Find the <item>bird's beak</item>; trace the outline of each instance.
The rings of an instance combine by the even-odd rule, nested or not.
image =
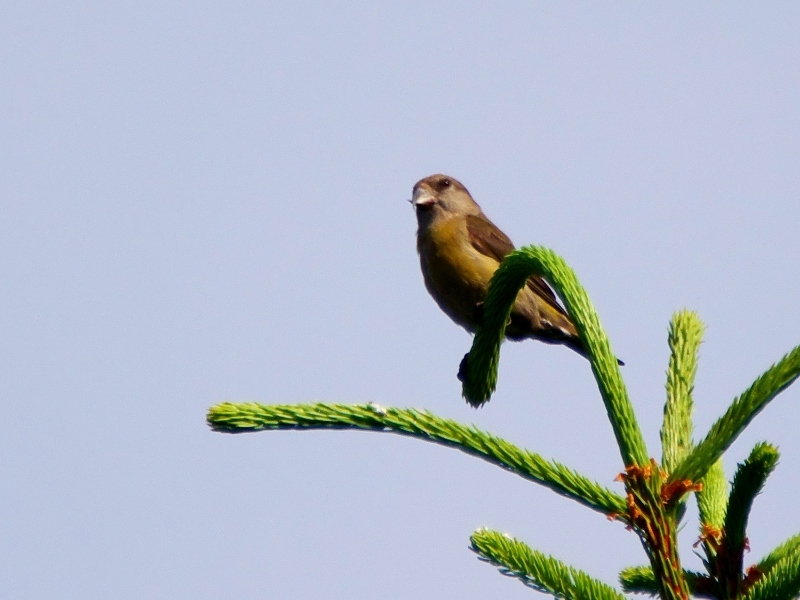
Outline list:
[[[435,203],[436,199],[429,189],[417,188],[414,192],[411,202],[414,207],[429,206]]]

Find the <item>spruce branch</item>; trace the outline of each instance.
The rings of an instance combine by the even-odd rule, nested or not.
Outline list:
[[[662,458],[662,466],[669,474],[692,448],[693,427],[692,423],[694,382],[697,369],[698,353],[705,327],[695,312],[686,310],[674,313],[669,329],[668,342],[670,349],[670,357],[666,383],[667,397],[664,412],[664,420],[661,435],[663,453]]]
[[[702,534],[703,527],[709,526],[719,529],[723,528],[728,501],[728,484],[724,469],[723,458],[719,457],[708,471],[702,480],[702,489],[696,493]]]
[[[774,566],[783,560],[794,555],[800,556],[800,534],[797,534],[776,548],[760,561],[756,566],[759,571],[765,574],[769,573]]]
[[[777,448],[765,443],[759,443],[754,448],[748,458],[738,466],[731,489],[720,544],[706,540],[711,552],[707,549],[708,563],[713,568],[713,573],[720,585],[725,598],[734,599],[740,598],[749,585],[743,570],[743,557],[747,545],[746,528],[751,508],[756,495],[760,492],[767,478],[777,464],[779,456]]]
[[[488,400],[496,387],[500,347],[513,303],[519,290],[523,287],[529,276],[536,274],[544,277],[560,295],[574,323],[591,362],[593,372],[599,388],[626,467],[636,464],[643,465],[648,464],[648,453],[622,378],[617,360],[592,304],[573,271],[562,258],[549,249],[537,246],[528,246],[507,255],[493,276],[484,303],[482,324],[475,336],[471,351],[462,361],[463,391],[465,398],[474,406],[479,406]]]
[[[777,465],[779,457],[778,449],[771,445],[763,442],[756,445],[747,459],[739,465],[733,481],[724,524],[727,545],[729,550],[743,549],[746,537],[746,528],[751,508],[756,495],[760,493],[767,478]]]
[[[800,553],[795,553],[786,556],[775,564],[763,578],[756,582],[745,596],[745,600],[791,600],[800,596]]]
[[[635,566],[623,569],[619,574],[618,578],[623,591],[628,593],[645,594],[652,596],[658,596],[660,592],[660,586],[656,578],[652,567],[648,566]]]
[[[777,363],[764,372],[742,395],[736,398],[724,415],[714,424],[706,436],[685,458],[676,468],[670,477],[670,481],[685,480],[699,481],[713,464],[727,449],[744,429],[771,400],[795,381],[800,374],[800,346],[797,346]]]
[[[776,447],[760,442],[738,469],[729,495],[721,456],[756,415],[776,396],[800,376],[800,345],[792,350],[740,395],[696,447],[692,440],[693,389],[704,326],[695,312],[685,310],[674,313],[669,332],[670,359],[666,381],[667,399],[661,433],[662,462],[650,459],[610,343],[592,304],[572,269],[555,253],[539,246],[527,246],[506,256],[492,277],[482,310],[482,323],[459,370],[464,396],[474,408],[488,401],[496,387],[500,348],[515,298],[531,275],[543,276],[559,294],[576,328],[601,393],[626,469],[619,479],[625,483],[625,498],[563,466],[474,427],[436,416],[425,410],[386,408],[372,403],[360,405],[324,404],[267,405],[223,403],[210,408],[206,420],[213,430],[230,433],[264,430],[311,429],[351,429],[394,433],[452,447],[483,459],[628,525],[638,536],[650,561],[650,567],[631,567],[619,573],[624,592],[658,595],[663,600],[688,600],[690,595],[718,600],[792,600],[800,596],[800,534],[792,537],[744,573],[742,556],[747,545],[746,530],[752,503],[779,460]],[[625,600],[621,594],[609,586],[506,535],[482,529],[471,535],[471,549],[502,572],[534,589],[567,600]],[[697,494],[707,575],[682,569],[677,542],[677,525],[683,515],[688,491]]]
[[[724,469],[723,458],[719,457],[708,471],[702,480],[702,489],[695,493],[699,511],[699,531],[700,535],[698,543],[702,545],[705,556],[704,563],[708,572],[716,578],[720,569],[718,565],[717,556],[721,546],[728,503],[728,483]],[[713,580],[717,585],[717,596],[721,597],[723,595],[716,579]]]
[[[206,420],[212,429],[219,432],[234,433],[263,430],[294,429],[356,429],[388,432],[409,436],[455,448],[478,457],[581,503],[609,517],[624,519],[625,501],[621,496],[554,461],[549,461],[537,454],[520,448],[498,437],[452,420],[442,418],[423,410],[391,408],[372,404],[356,405],[315,403],[311,404],[275,405],[222,403],[210,408]]]
[[[478,554],[481,559],[497,567],[502,574],[519,579],[523,584],[536,590],[566,600],[624,600],[624,596],[610,586],[590,576],[584,572],[569,566],[554,558],[532,549],[522,542],[495,531],[480,529],[471,536],[472,550]]]
[[[676,524],[676,518],[671,505],[688,490],[679,485],[671,488],[664,485],[665,474],[661,472],[654,458],[646,467],[629,466],[621,476],[624,481],[628,495],[628,518],[634,531],[638,534],[647,555],[659,586],[659,594],[663,600],[688,600],[689,590],[678,552]]]
[[[618,576],[623,592],[656,596],[660,595],[660,587],[653,570],[650,566],[636,566],[623,569]],[[708,576],[694,571],[684,570],[684,577],[688,584],[691,595],[698,597],[713,597],[711,590],[712,582]]]

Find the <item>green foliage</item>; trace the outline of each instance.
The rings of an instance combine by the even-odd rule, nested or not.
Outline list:
[[[707,529],[704,539],[704,548],[706,555],[706,566],[716,582],[719,595],[726,600],[738,599],[752,583],[743,569],[743,558],[747,543],[746,528],[751,508],[755,497],[761,490],[768,476],[778,463],[778,450],[764,442],[756,445],[747,459],[739,465],[732,485],[723,526],[720,530]]]
[[[482,559],[497,567],[503,575],[517,578],[528,587],[568,600],[624,600],[624,596],[609,586],[593,578],[584,572],[569,566],[554,558],[532,549],[524,543],[498,532],[482,529],[475,532],[471,537],[472,548]]]
[[[727,449],[750,422],[771,400],[795,381],[800,374],[800,346],[797,346],[763,374],[740,396],[736,399],[726,412],[712,427],[707,435],[681,463],[672,474],[671,480],[686,480],[699,481],[713,464]]]
[[[670,350],[670,359],[667,374],[667,397],[664,413],[664,422],[661,434],[663,452],[662,466],[669,474],[692,448],[693,418],[693,393],[698,361],[698,353],[705,327],[695,312],[684,310],[675,313],[670,324],[668,339]]]
[[[575,500],[608,516],[624,514],[626,501],[619,495],[554,461],[549,461],[537,454],[520,448],[502,439],[470,426],[436,416],[426,411],[411,409],[384,408],[375,404],[355,405],[331,404],[264,405],[253,403],[242,404],[224,403],[210,408],[206,421],[216,431],[232,433],[270,429],[357,429],[397,433],[452,447],[481,458]]]
[[[745,532],[748,519],[754,498],[761,490],[767,478],[777,465],[779,454],[775,447],[763,442],[756,445],[747,459],[740,464],[735,475],[731,491],[724,523],[726,538],[729,549],[743,548],[745,543]]]
[[[624,592],[631,593],[645,594],[653,596],[658,596],[661,587],[651,566],[636,566],[625,568],[620,572],[619,577],[620,584]]]
[[[761,580],[756,583],[745,597],[746,600],[790,600],[796,598],[800,595],[800,554],[796,553],[787,556],[777,562]]]
[[[644,594],[652,596],[658,596],[660,592],[659,583],[652,568],[648,566],[636,566],[626,568],[621,571],[619,575],[619,580],[623,591],[629,593]],[[704,588],[707,584],[707,576],[697,572],[684,570],[684,577],[686,580],[692,596],[708,597]]]
[[[479,405],[488,400],[495,389],[500,348],[511,309],[517,294],[531,274],[541,275],[554,287],[563,300],[590,358],[593,371],[619,446],[625,466],[648,464],[648,453],[622,378],[617,360],[592,304],[574,272],[563,259],[550,250],[537,246],[527,246],[508,255],[497,270],[491,281],[484,305],[483,324],[475,336],[467,361],[463,391],[465,397],[472,405]]]
[[[800,534],[797,534],[775,549],[757,564],[757,568],[763,573],[769,573],[774,566],[781,561],[787,558],[795,555],[800,556]]]
[[[207,420],[213,430],[229,433],[281,429],[352,429],[395,433],[459,449],[548,488],[628,526],[639,536],[651,565],[647,567],[631,567],[619,573],[623,591],[656,595],[665,600],[688,600],[688,595],[724,600],[792,600],[800,595],[800,534],[792,537],[745,573],[742,564],[749,513],[754,500],[779,460],[776,447],[761,442],[737,469],[730,495],[721,456],[749,423],[776,396],[800,376],[800,345],[771,367],[738,397],[697,446],[692,443],[693,395],[698,356],[704,326],[694,312],[684,311],[674,314],[669,333],[670,359],[668,368],[660,466],[648,454],[610,343],[582,286],[566,263],[552,251],[531,245],[507,256],[493,277],[484,306],[483,325],[462,365],[465,398],[475,406],[487,402],[496,387],[499,352],[510,310],[517,293],[531,274],[543,275],[559,293],[582,339],[622,457],[625,498],[563,466],[476,428],[436,416],[424,410],[385,408],[373,403],[362,405],[330,404],[267,405],[222,403],[209,409]],[[508,536],[481,529],[472,535],[472,549],[484,560],[532,588],[563,599],[620,600],[625,597],[607,585]],[[684,571],[677,550],[677,529],[689,493],[697,493],[707,574]]]
[[[723,459],[719,458],[708,471],[702,480],[703,489],[696,493],[700,517],[701,531],[703,525],[709,525],[718,528],[722,528],[727,510],[728,494],[728,485],[723,464]]]

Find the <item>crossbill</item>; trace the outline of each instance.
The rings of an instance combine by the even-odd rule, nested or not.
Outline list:
[[[492,276],[505,256],[515,249],[510,239],[488,219],[463,185],[452,177],[436,173],[414,184],[412,202],[418,222],[417,245],[424,281],[428,291],[439,306],[455,323],[473,333],[480,324],[484,299]],[[586,353],[574,324],[551,288],[541,277],[531,276],[516,297],[505,334],[508,339],[518,341],[530,338],[551,344],[562,344],[584,356]]]

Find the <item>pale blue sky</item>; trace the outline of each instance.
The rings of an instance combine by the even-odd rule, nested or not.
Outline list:
[[[795,3],[465,3],[347,3],[5,2],[0,23],[0,332],[0,595],[4,598],[224,599],[529,598],[536,594],[478,561],[467,548],[470,532],[483,525],[507,532],[612,584],[621,567],[646,561],[635,535],[576,504],[457,451],[389,435],[352,432],[273,432],[230,437],[210,432],[203,421],[207,407],[222,400],[367,402],[418,407],[480,426],[612,486],[621,463],[586,361],[568,350],[530,342],[504,346],[498,393],[488,406],[476,412],[464,404],[455,372],[471,338],[442,315],[423,287],[415,249],[415,218],[407,202],[415,180],[438,171],[461,179],[487,213],[518,244],[543,243],[567,258],[589,291],[611,336],[652,454],[660,457],[658,442],[667,354],[666,326],[674,309],[694,307],[708,325],[696,392],[698,436],[759,373],[800,341],[800,7]],[[751,514],[751,563],[800,528],[800,386],[777,398],[730,450],[728,474],[758,439],[779,444],[783,459]],[[688,566],[696,533],[692,514],[681,537]]]

